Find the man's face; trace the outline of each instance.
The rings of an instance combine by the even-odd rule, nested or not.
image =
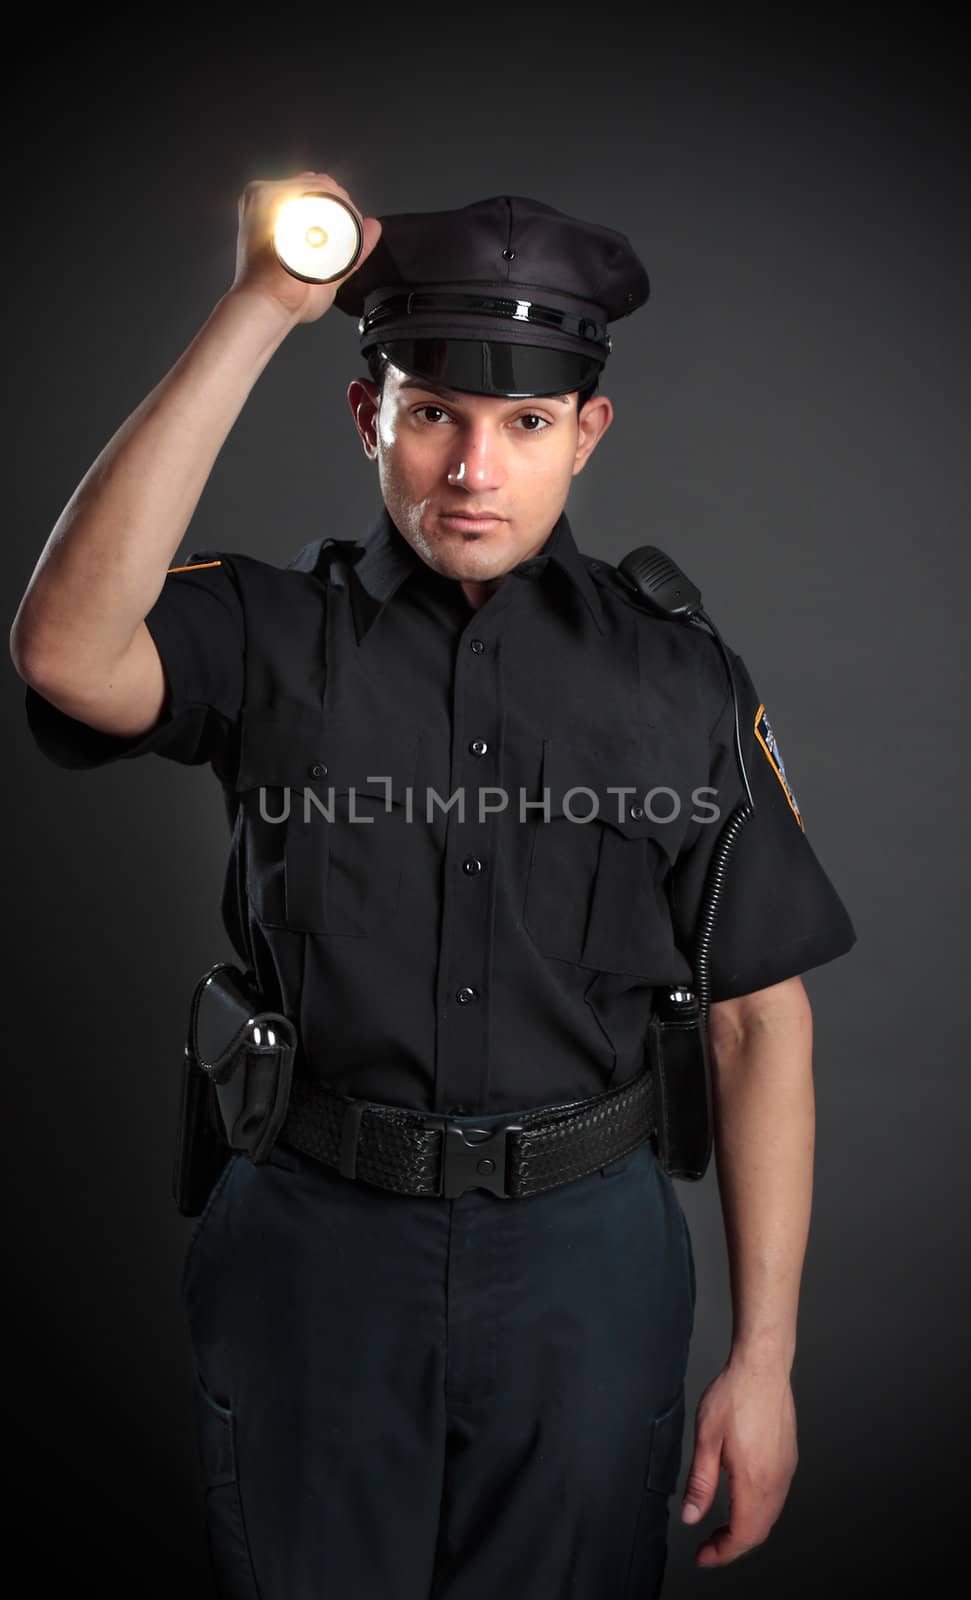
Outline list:
[[[604,395],[594,395],[578,419],[575,392],[561,397],[511,400],[450,389],[388,365],[382,391],[371,380],[353,380],[347,395],[366,454],[377,463],[383,497],[393,523],[426,563],[442,575],[475,586],[489,583],[541,549],[564,508],[573,477],[580,471],[612,419],[612,404]]]

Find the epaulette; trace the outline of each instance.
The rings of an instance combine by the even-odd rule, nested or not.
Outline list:
[[[581,552],[581,558],[593,580],[623,597],[633,601],[633,596],[618,574],[615,566],[602,558],[594,558]]]
[[[624,578],[615,564],[602,558],[594,558],[584,555],[583,559],[590,575],[595,584],[612,597],[618,599],[642,615],[657,616],[657,612],[644,599]]]

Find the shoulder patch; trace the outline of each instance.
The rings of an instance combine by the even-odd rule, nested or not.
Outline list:
[[[805,825],[793,791],[788,780],[780,747],[766,715],[764,705],[760,705],[756,714],[754,725],[755,734],[766,756],[772,765],[786,796],[788,802],[801,829],[805,832]]]
[[[204,567],[217,567],[222,564],[220,560],[212,560],[210,561],[191,563],[184,565],[171,567],[167,570],[167,574],[192,570],[197,570]]]

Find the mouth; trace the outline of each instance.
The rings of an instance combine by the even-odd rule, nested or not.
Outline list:
[[[487,531],[506,520],[491,512],[487,511],[475,514],[465,513],[440,513],[440,520],[447,525],[460,530],[473,531]]]

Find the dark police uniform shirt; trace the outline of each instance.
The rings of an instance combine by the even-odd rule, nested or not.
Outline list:
[[[579,553],[564,513],[540,554],[514,567],[480,608],[412,551],[382,506],[364,541],[314,540],[285,569],[237,552],[199,552],[171,571],[147,620],[169,682],[160,722],[145,737],[121,738],[82,725],[27,688],[28,723],[43,753],[62,766],[89,767],[151,751],[186,764],[210,764],[224,788],[233,836],[221,911],[230,940],[270,1000],[299,1023],[303,1071],[354,1097],[437,1112],[486,1114],[596,1095],[641,1071],[653,987],[690,979],[694,931],[705,875],[722,824],[744,796],[734,751],[734,710],[724,663],[710,634],[637,605],[611,565]],[[712,1001],[764,988],[847,952],[856,938],[846,911],[811,848],[764,709],[744,665],[735,654],[744,756],[756,806],[733,853],[711,949]]]

